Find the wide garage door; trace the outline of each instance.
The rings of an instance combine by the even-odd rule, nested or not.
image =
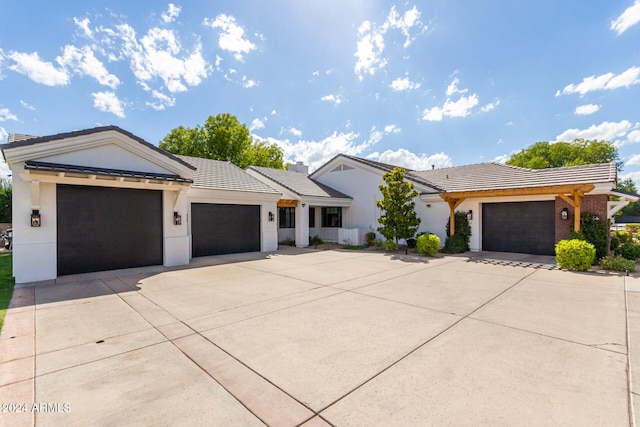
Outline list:
[[[57,185],[57,261],[58,275],[61,275],[163,264],[163,243],[162,192],[158,191],[115,188],[64,185]]]
[[[192,245],[192,253],[193,257],[234,253],[260,251],[260,206],[254,205],[214,204],[194,203],[191,205]]]
[[[487,203],[482,206],[482,249],[488,251],[512,252],[543,255],[554,255],[555,233],[555,224],[554,217],[555,201],[539,201],[533,202]]]

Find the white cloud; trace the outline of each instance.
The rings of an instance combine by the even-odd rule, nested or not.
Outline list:
[[[79,19],[75,17],[73,19],[75,24],[81,29],[86,37],[91,38],[93,37],[93,32],[89,26],[90,22],[89,18]]]
[[[146,102],[146,105],[157,111],[165,110],[166,107],[171,107],[175,105],[175,97],[171,97],[160,92],[156,90],[151,90],[152,97],[156,100],[152,102]]]
[[[24,108],[28,110],[34,111],[37,109],[34,107],[22,100],[20,100],[20,102],[23,107]]]
[[[92,94],[94,103],[94,107],[101,111],[105,112],[109,112],[121,118],[125,118],[123,104],[117,97],[114,92],[97,92]]]
[[[599,105],[593,104],[585,104],[577,107],[576,106],[575,113],[577,115],[589,115],[599,111],[600,107]]]
[[[0,162],[0,177],[4,178],[8,178],[12,173],[7,164],[6,161],[2,160]],[[6,131],[2,128],[0,126],[0,141],[4,141],[6,139],[7,135]]]
[[[495,157],[490,161],[492,162],[504,164],[506,163],[506,161],[510,159],[511,155],[504,154]]]
[[[345,101],[344,100],[343,96],[339,94],[337,95],[332,94],[324,96],[323,96],[319,99],[324,102],[332,102],[336,105],[338,105]]]
[[[63,86],[69,84],[70,80],[70,76],[64,68],[58,69],[52,63],[41,60],[37,52],[29,53],[15,52],[11,52],[6,56],[16,62],[8,68],[26,76],[35,82],[49,86]]]
[[[244,88],[252,88],[258,86],[258,83],[254,80],[249,79],[245,76],[243,76],[242,79],[242,84]]]
[[[581,83],[568,85],[562,90],[562,94],[571,94],[578,93],[582,96],[589,92],[599,90],[612,90],[624,87],[628,87],[640,83],[640,67],[630,67],[630,68],[617,75],[610,72],[599,76],[592,76],[584,78]],[[561,95],[560,94],[559,90],[556,95],[557,96]]]
[[[492,110],[500,104],[500,102],[499,100],[495,101],[497,102],[489,103],[481,107],[480,110],[482,112],[488,112]]]
[[[450,167],[453,165],[450,157],[444,153],[437,153],[432,155],[422,154],[416,154],[403,148],[401,148],[395,151],[387,150],[381,153],[375,152],[365,157],[369,159],[402,167],[413,170],[431,170],[433,165],[437,168]]]
[[[90,47],[86,46],[80,49],[72,45],[68,45],[64,47],[62,56],[57,56],[56,61],[63,67],[72,69],[76,73],[80,75],[87,75],[96,79],[100,84],[108,86],[113,89],[118,87],[120,80],[114,75],[109,73],[102,62],[97,59]]]
[[[625,162],[625,166],[627,166],[640,165],[640,154],[635,154],[637,155],[633,155]]]
[[[167,11],[161,14],[161,17],[164,23],[170,23],[174,21],[179,15],[181,11],[181,7],[177,6],[172,3],[169,3]]]
[[[265,126],[264,121],[258,118],[255,118],[251,123],[248,130],[253,131],[257,129],[261,129],[265,128]]]
[[[633,130],[635,131],[631,131],[627,136],[627,139],[629,143],[640,143],[640,130]]]
[[[0,141],[6,141],[7,137],[8,137],[8,133],[5,128],[1,127],[0,128]]]
[[[292,126],[289,130],[290,133],[298,138],[302,136],[302,131],[293,127]]]
[[[205,17],[203,24],[215,29],[219,28],[221,31],[219,38],[219,47],[223,50],[231,52],[236,60],[243,61],[243,55],[247,54],[257,49],[256,45],[245,37],[244,30],[241,26],[236,23],[235,17],[223,14],[219,14],[214,20]]]
[[[619,182],[627,179],[631,179],[635,182],[638,183],[640,180],[640,171],[637,171],[633,172],[629,172],[622,174],[618,176],[618,180]]]
[[[272,116],[277,114],[277,111],[276,110],[272,110],[271,114]]]
[[[618,35],[622,34],[624,31],[640,22],[640,0],[636,0],[633,5],[629,7],[619,16],[615,20],[611,21],[610,29],[617,32]]]
[[[5,121],[12,120],[17,121],[18,119],[16,115],[10,112],[11,111],[7,108],[0,108],[0,121],[4,122]]]
[[[279,140],[274,138],[264,138],[254,135],[257,139],[270,143],[276,143],[283,151],[286,162],[294,163],[298,161],[302,161],[309,166],[311,171],[316,169],[332,158],[341,153],[352,155],[359,155],[370,146],[370,141],[358,142],[359,134],[354,132],[344,133],[335,132],[320,141],[300,140],[294,143],[287,139],[283,140]]]
[[[407,76],[403,78],[397,78],[393,80],[389,87],[394,91],[400,91],[413,90],[417,89],[421,87],[421,83],[415,82],[411,82]]]
[[[191,53],[180,56],[183,50],[174,32],[168,29],[152,28],[138,41],[135,30],[127,24],[117,25],[118,35],[123,43],[121,54],[130,59],[130,66],[139,83],[145,90],[150,90],[149,83],[159,77],[164,83],[168,91],[172,93],[187,91],[186,85],[197,86],[206,78],[211,70],[210,66],[203,57],[201,44],[197,43]]]
[[[386,19],[382,25],[377,25],[369,21],[363,21],[358,28],[357,34],[358,38],[354,55],[357,59],[353,70],[361,82],[365,74],[374,75],[379,69],[383,69],[387,63],[387,59],[383,57],[385,46],[384,38],[387,32],[391,29],[398,29],[402,32],[406,39],[403,47],[407,49],[415,38],[411,34],[410,30],[417,27],[421,32],[425,31],[427,27],[423,25],[420,19],[420,13],[415,6],[401,15],[397,11],[396,6],[392,6],[390,11]]]
[[[409,31],[413,26],[421,26],[423,32],[428,28],[423,25],[419,18],[421,14],[415,6],[411,9],[407,11],[401,16],[397,11],[395,4],[391,9],[387,18],[386,24],[390,27],[400,29],[406,38],[406,40],[402,47],[407,48],[412,43],[415,37],[412,37]]]
[[[474,107],[478,105],[479,101],[477,94],[465,95],[469,89],[458,89],[459,80],[456,76],[446,90],[447,98],[443,105],[425,109],[422,116],[422,120],[429,121],[441,121],[446,117],[465,117],[469,115]],[[482,107],[482,111],[489,111],[497,106],[498,102],[488,104]],[[454,95],[461,95],[457,100],[450,99]]]
[[[384,129],[385,133],[389,134],[393,133],[396,134],[401,132],[402,130],[397,125],[393,124],[389,125],[386,125]]]
[[[568,129],[556,137],[556,142],[563,141],[572,141],[577,138],[581,138],[589,140],[604,140],[614,142],[616,139],[624,137],[634,126],[627,120],[623,120],[619,122],[603,122],[598,125],[592,125],[586,129]]]

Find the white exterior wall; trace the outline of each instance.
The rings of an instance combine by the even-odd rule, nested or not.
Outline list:
[[[32,212],[31,182],[25,180],[20,176],[23,171],[24,163],[13,164],[12,173],[13,183],[12,210],[13,232],[13,273],[17,283],[22,283],[55,279],[57,275],[57,250],[56,185],[51,183],[40,183],[39,208],[41,219],[41,227],[31,227],[30,216]]]
[[[254,205],[260,206],[261,226],[261,252],[271,252],[277,250],[278,244],[277,200],[279,199],[279,195],[275,195],[235,191],[221,191],[191,188],[187,192],[187,227],[189,236],[191,236],[191,203],[229,204]],[[274,221],[269,221],[269,212],[273,213],[274,217]],[[191,240],[189,237],[189,257],[191,257]],[[185,221],[185,216],[183,216],[183,225]]]
[[[188,208],[186,194],[179,197],[179,192],[165,190],[163,193],[163,240],[164,266],[174,266],[185,265],[189,263],[189,256],[191,247],[187,221]],[[177,212],[182,218],[182,225],[175,225],[174,220],[174,212]],[[176,198],[178,203],[176,205]]]
[[[383,198],[378,186],[385,184],[382,178],[383,172],[375,173],[358,168],[352,169],[326,173],[315,179],[320,182],[336,189],[352,197],[354,203],[348,208],[343,208],[343,228],[364,230],[364,232],[372,231],[380,236],[376,229],[380,226],[378,219],[382,213],[375,202]],[[418,232],[429,231],[439,236],[444,244],[446,222],[449,214],[449,207],[444,201],[434,202],[423,202],[418,195],[414,200],[416,213],[421,220]],[[356,239],[354,234],[354,239],[349,238],[353,243]],[[426,203],[430,203],[431,207],[427,208]]]

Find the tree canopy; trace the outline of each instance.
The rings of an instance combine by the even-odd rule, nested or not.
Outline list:
[[[280,169],[284,169],[283,152],[277,145],[253,140],[246,125],[241,123],[234,115],[226,113],[213,116],[209,116],[204,125],[198,125],[194,128],[186,128],[182,126],[172,129],[168,135],[160,142],[159,147],[170,153],[216,160],[229,161],[242,168],[253,165]]]
[[[619,171],[623,165],[619,160],[619,155],[616,147],[606,141],[576,139],[571,142],[538,142],[512,155],[506,164],[521,167],[535,169],[539,169],[580,165],[602,163],[616,162]]]
[[[5,223],[12,223],[12,183],[11,178],[2,178],[0,181],[0,222]]]
[[[396,246],[399,239],[406,239],[414,237],[419,227],[421,221],[417,216],[415,210],[415,204],[413,200],[418,194],[413,184],[405,180],[405,168],[394,168],[393,170],[384,174],[383,179],[387,185],[380,185],[379,188],[384,199],[376,201],[377,206],[384,212],[378,220],[381,225],[377,230],[386,238],[390,240],[395,240]]]

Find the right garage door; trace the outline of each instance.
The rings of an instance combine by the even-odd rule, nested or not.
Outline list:
[[[260,251],[261,247],[260,238],[260,206],[254,205],[220,204],[191,203],[192,229],[192,256],[195,257],[224,254]]]
[[[485,203],[482,208],[482,250],[489,251],[511,252],[544,255],[554,255],[555,235],[555,201],[537,201],[533,202]]]

